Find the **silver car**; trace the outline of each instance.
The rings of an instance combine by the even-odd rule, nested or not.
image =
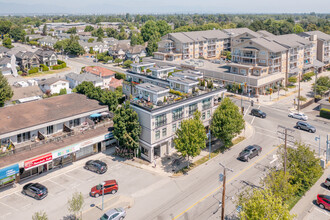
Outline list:
[[[289,117],[297,119],[306,121],[307,119],[308,121],[308,118],[305,114],[301,113],[291,113],[287,116]]]
[[[330,191],[330,174],[325,181],[324,184]]]
[[[100,219],[101,220],[122,220],[124,219],[126,215],[126,211],[122,208],[114,208],[116,209],[112,209],[106,212]]]

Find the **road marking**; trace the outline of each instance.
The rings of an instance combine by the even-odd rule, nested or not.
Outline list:
[[[266,136],[276,139],[279,137],[276,136],[268,135],[258,131],[254,133],[263,134],[261,135]]]
[[[329,214],[320,208],[318,208],[314,209],[320,212],[329,216],[330,216],[330,214]]]
[[[19,210],[13,207],[6,204],[2,202],[0,202],[0,204],[1,204],[15,210],[15,211],[19,211]]]
[[[263,156],[261,157],[253,163],[239,172],[231,178],[229,179],[227,183],[229,183],[234,179],[252,167],[257,163],[263,159],[279,147],[281,145],[278,145],[273,149]],[[221,185],[213,190],[208,194],[199,200],[175,217],[172,220],[178,219],[181,216],[195,206],[210,196],[221,188],[223,187]]]
[[[278,159],[277,155],[273,155],[273,159],[274,158],[271,162],[270,160],[270,164],[271,164],[278,160]]]
[[[264,131],[267,131],[271,133],[276,133],[277,135],[277,132],[263,128],[258,126],[254,126],[254,128],[260,129]]]
[[[253,124],[254,120],[256,117],[257,116],[254,116],[251,122],[251,126]],[[260,109],[260,105],[259,105],[257,109]]]
[[[244,115],[244,118],[248,112],[248,111],[250,107],[249,105]]]

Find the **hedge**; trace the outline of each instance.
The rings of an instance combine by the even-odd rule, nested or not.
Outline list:
[[[52,66],[52,69],[55,70],[62,69],[66,67],[67,66],[65,62],[60,60],[57,61],[58,65],[56,65]]]
[[[28,72],[30,74],[38,73],[39,69],[38,67],[33,67],[35,68],[31,68]]]
[[[320,110],[320,117],[321,117],[325,118],[330,119],[330,109],[322,108]]]
[[[42,69],[42,71],[49,71],[49,69],[46,65],[42,64],[40,64],[40,66]]]

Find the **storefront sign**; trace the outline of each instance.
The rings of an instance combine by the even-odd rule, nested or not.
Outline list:
[[[19,166],[20,165],[16,164],[2,169],[0,169],[0,180],[14,175],[18,173],[19,173]]]
[[[78,144],[74,144],[69,146],[56,151],[52,152],[52,155],[53,159],[64,156],[77,151],[80,149],[80,145]]]
[[[48,153],[48,154],[32,159],[24,162],[24,166],[25,170],[31,169],[31,168],[39,166],[47,163],[51,161],[52,161],[52,153]]]

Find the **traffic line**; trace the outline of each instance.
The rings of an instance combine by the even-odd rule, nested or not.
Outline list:
[[[242,170],[231,178],[229,179],[227,183],[229,183],[237,177],[252,167],[257,163],[266,157],[271,153],[277,149],[278,149],[278,148],[280,145],[277,146],[266,154],[258,159],[258,160],[251,164],[247,167]],[[223,187],[221,185],[213,190],[208,194],[196,202],[185,210],[171,220],[179,219],[178,218],[180,217],[185,213],[204,200]]]
[[[0,202],[0,204],[1,204],[15,210],[15,211],[19,211],[19,210],[13,207],[6,204],[2,202]]]
[[[256,117],[257,116],[254,116],[251,122],[251,126],[252,125]],[[260,109],[260,105],[259,105],[257,109]]]

